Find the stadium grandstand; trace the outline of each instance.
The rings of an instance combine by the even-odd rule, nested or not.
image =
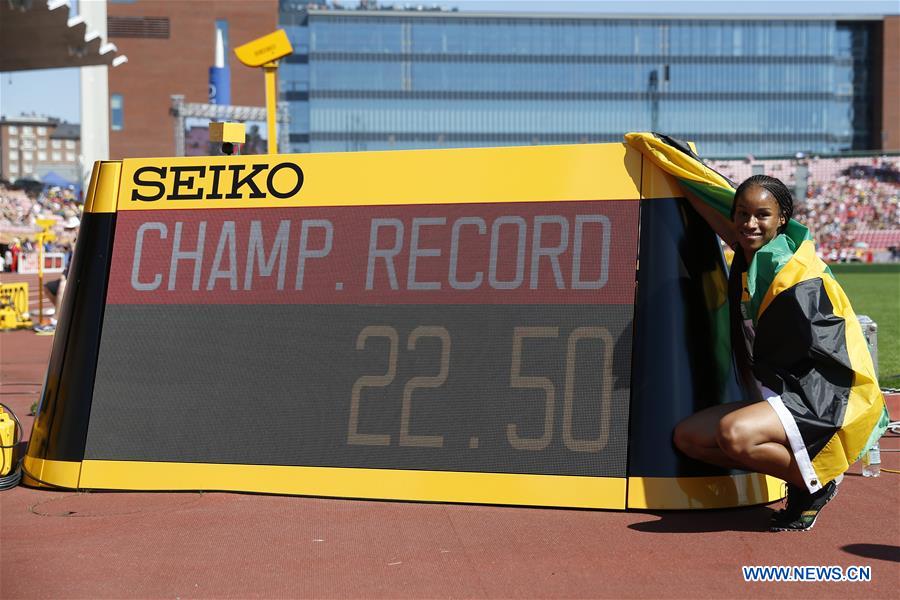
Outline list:
[[[0,179],[0,263],[3,271],[25,272],[30,263],[26,258],[37,251],[35,244],[36,234],[42,230],[36,222],[41,219],[49,219],[55,221],[52,230],[55,234],[55,240],[45,248],[48,252],[57,252],[67,256],[73,247],[82,214],[83,202],[73,190],[67,188],[51,187],[44,189],[32,186],[25,187],[16,186]]]
[[[746,157],[741,159],[708,161],[710,166],[737,183],[755,173],[766,173],[781,179],[794,190],[798,200],[796,218],[810,228],[822,258],[830,262],[885,262],[900,261],[900,155],[869,154],[849,157],[825,157],[800,155],[793,157],[767,158]],[[59,248],[52,249],[63,251],[72,243],[81,214],[81,202],[73,190],[56,187],[34,187],[23,188],[0,180],[0,257],[4,257],[5,270],[11,269],[7,254],[17,243],[26,254],[33,249],[32,240],[39,229],[35,220],[43,218],[54,219]]]
[[[800,155],[790,158],[757,158],[750,156],[743,159],[709,161],[710,166],[737,183],[756,173],[765,173],[781,179],[794,190],[797,201],[795,218],[809,228],[815,237],[819,255],[828,262],[887,262],[900,260],[900,156],[864,155],[849,157],[824,157]]]

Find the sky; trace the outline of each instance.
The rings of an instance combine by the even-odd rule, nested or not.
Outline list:
[[[560,0],[556,1],[534,0],[406,0],[396,1],[380,0],[381,4],[440,5],[470,11],[511,12],[526,12],[634,14],[733,14],[777,15],[900,14],[900,2],[896,0],[764,0],[744,1],[709,0]],[[76,123],[80,121],[80,95],[79,70],[75,68],[0,73],[0,115],[10,117],[32,112]],[[355,6],[356,0],[344,0],[344,6]],[[118,68],[129,68],[127,64]]]

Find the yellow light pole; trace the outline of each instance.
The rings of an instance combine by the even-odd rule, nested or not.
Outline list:
[[[44,247],[44,243],[55,240],[56,236],[50,229],[56,221],[52,219],[36,219],[36,224],[41,227],[42,231],[35,236],[39,247],[38,254],[38,282],[39,314],[37,323],[39,327],[44,325],[43,290],[44,260],[45,262]]]
[[[269,154],[277,154],[277,72],[279,60],[291,54],[293,50],[289,40],[284,30],[278,30],[272,33],[235,48],[235,56],[245,65],[251,67],[262,67],[264,71],[266,100],[268,138],[267,142]]]
[[[267,150],[269,154],[274,154],[278,153],[277,139],[277,77],[278,61],[274,61],[263,65],[265,80],[265,87],[268,137],[267,144]]]

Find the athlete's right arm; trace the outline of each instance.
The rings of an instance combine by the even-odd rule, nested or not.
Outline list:
[[[715,209],[704,202],[694,194],[687,190],[684,190],[686,196],[691,205],[705,220],[719,237],[735,251],[738,247],[738,236],[737,229],[734,223]]]

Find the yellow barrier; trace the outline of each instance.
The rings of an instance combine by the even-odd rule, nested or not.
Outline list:
[[[14,446],[15,438],[15,423],[0,406],[0,447],[0,477],[5,477],[12,469],[14,464],[15,452]]]
[[[31,328],[33,324],[28,316],[29,310],[29,296],[28,283],[0,284],[0,330],[6,330],[24,328]]]

